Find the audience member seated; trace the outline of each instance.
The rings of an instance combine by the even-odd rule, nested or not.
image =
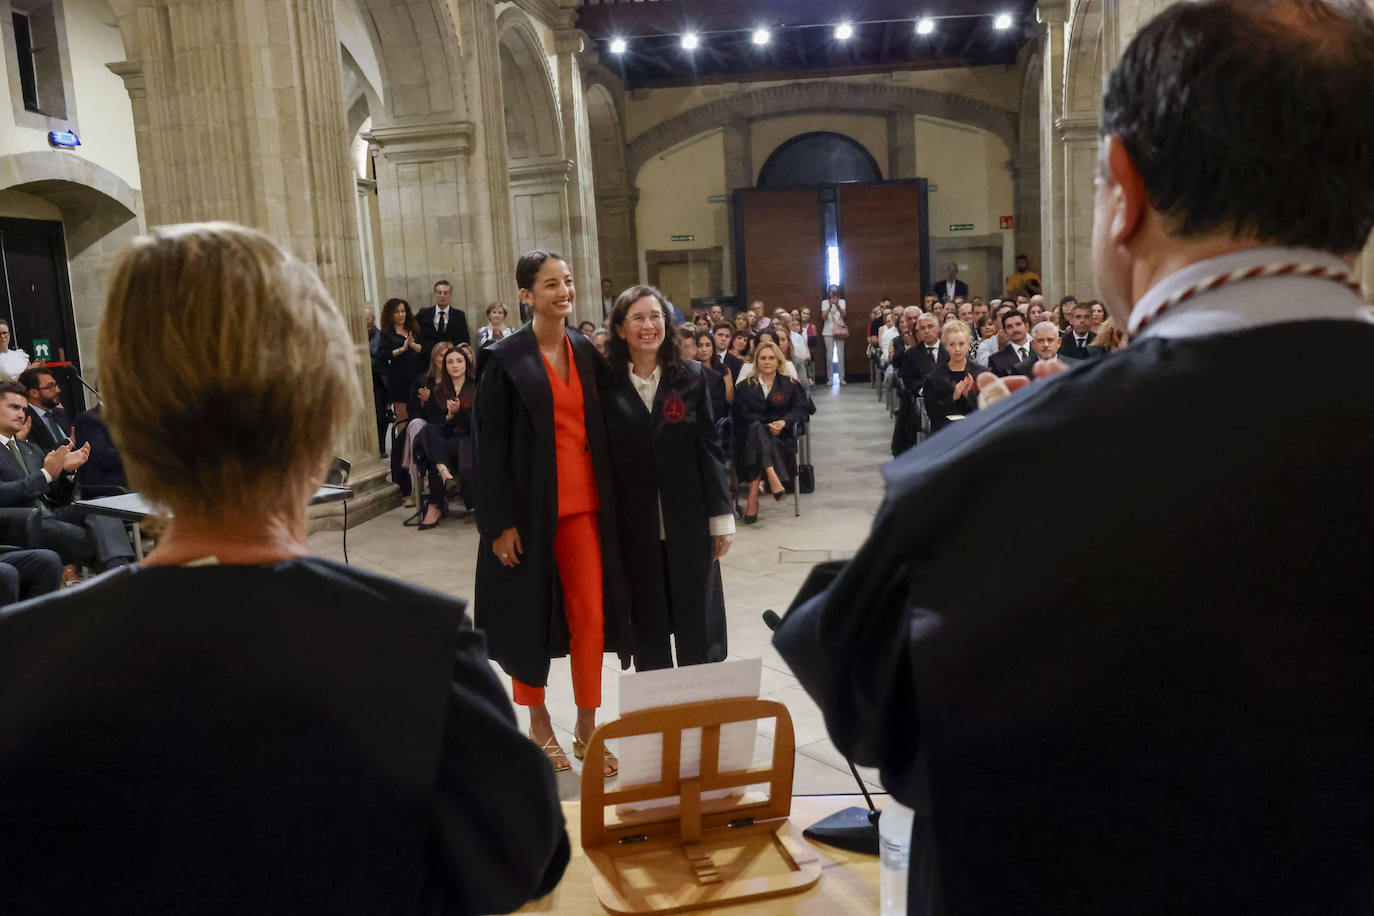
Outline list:
[[[1100,333],[1100,327],[1107,317],[1103,303],[1097,300],[1089,300],[1089,304],[1091,311],[1091,319],[1089,328],[1095,334]]]
[[[775,499],[782,499],[791,478],[791,459],[795,446],[795,424],[802,422],[811,412],[811,406],[802,386],[783,372],[788,365],[777,342],[761,339],[741,383],[736,386],[734,412],[738,477],[750,485],[743,523],[754,524],[757,520],[760,490],[765,479]]]
[[[992,336],[983,338],[970,356],[977,362],[984,365],[988,365],[995,354],[1006,345],[1008,338],[1003,326],[1003,319],[1006,314],[1015,310],[1014,301],[1004,300],[993,308],[992,313],[995,332]]]
[[[793,381],[799,381],[794,364],[787,356],[785,346],[782,342],[778,333],[770,327],[758,332],[753,348],[753,356],[757,356],[758,348],[765,343],[771,343],[778,347],[783,354],[783,362],[778,372]],[[755,369],[755,363],[752,359],[743,365],[736,381],[737,392],[740,384],[751,376]]]
[[[942,344],[940,326],[934,315],[926,314],[917,318],[915,322],[914,345],[907,350],[903,356],[899,371],[905,390],[914,396],[920,393],[925,381],[940,363],[948,360],[950,354]]]
[[[1088,347],[1089,357],[1096,358],[1118,350],[1125,346],[1127,342],[1126,336],[1118,329],[1113,318],[1107,317],[1100,326],[1093,344]]]
[[[89,444],[73,450],[68,443],[46,452],[34,443],[16,438],[25,424],[35,425],[27,412],[27,394],[19,382],[0,383],[0,498],[0,507],[38,509],[41,514],[40,529],[43,542],[40,546],[55,550],[66,563],[106,570],[133,562],[133,550],[121,521],[110,517],[91,515],[71,504],[76,484],[74,472],[88,461],[91,450]]]
[[[122,460],[115,446],[103,417],[103,409],[98,406],[77,415],[74,425],[74,441],[77,448],[90,444],[90,459],[76,471],[76,478],[85,499],[119,493],[128,491],[128,483]]]
[[[715,353],[715,339],[712,334],[704,331],[696,334],[696,344],[694,359],[702,365],[705,371],[707,393],[711,403],[714,418],[719,419],[727,416],[734,398],[734,383],[733,378],[718,368]]]
[[[937,432],[949,424],[952,416],[966,416],[978,409],[978,391],[976,379],[980,373],[987,371],[986,367],[968,359],[971,336],[968,327],[959,322],[945,325],[941,333],[941,340],[949,358],[937,366],[926,379],[923,389],[923,396],[932,431]],[[1012,312],[1019,320],[1023,316]]]
[[[1036,378],[1035,365],[1040,362],[1061,363],[1065,369],[1081,361],[1062,356],[1061,348],[1062,342],[1058,328],[1051,321],[1045,320],[1034,326],[1031,338],[1032,355],[1015,366],[1012,374],[1032,378]]]
[[[1004,314],[1002,318],[1002,325],[1007,337],[1007,344],[992,356],[987,365],[996,375],[1003,377],[1013,374],[1017,365],[1031,356],[1028,335],[1028,327],[1025,317],[1021,312],[1013,310]]]
[[[597,352],[604,356],[608,336],[608,332],[603,328],[597,328],[590,337],[591,341]]]
[[[512,708],[459,599],[308,555],[306,504],[361,399],[354,344],[341,314],[311,270],[255,231],[223,224],[164,227],[125,250],[114,267],[99,345],[106,410],[134,486],[172,514],[167,534],[144,564],[0,613],[0,694],[15,700],[0,706],[0,895],[5,913],[136,912],[145,916],[293,913],[505,913],[552,890],[566,868],[569,846],[553,776],[541,752],[518,732]],[[184,330],[184,346],[168,351],[145,329],[173,324]],[[6,392],[2,417],[12,429],[24,399]],[[252,348],[241,342],[245,326],[254,329]]]
[[[583,321],[578,326],[579,332],[583,334],[583,336],[590,338],[597,326],[591,321]]]
[[[25,390],[27,402],[26,411],[32,422],[28,440],[46,452],[65,444],[70,444],[71,421],[61,403],[62,389],[50,371],[42,368],[30,368],[21,373],[18,380]]]
[[[716,370],[729,377],[732,383],[743,366],[744,359],[732,352],[732,346],[734,334],[730,325],[725,322],[718,322],[712,330],[714,349],[714,358],[711,364]],[[747,344],[747,335],[744,336]]]
[[[493,302],[486,308],[486,316],[489,322],[478,330],[478,349],[491,345],[510,334],[515,330],[507,325],[508,311],[504,305],[498,302]]]
[[[1091,330],[1092,312],[1090,304],[1074,302],[1069,317],[1070,328],[1062,333],[1063,340],[1062,355],[1075,360],[1084,360],[1090,357],[1088,347],[1094,343],[1096,336]]]
[[[464,347],[456,346],[443,355],[443,374],[428,396],[422,415],[425,424],[417,436],[416,460],[424,467],[428,479],[424,513],[418,528],[422,530],[432,529],[448,512],[447,498],[450,489],[456,489],[465,507],[471,509],[473,505],[472,480],[473,465],[472,446],[472,407],[476,390],[471,359]]]
[[[752,356],[752,337],[748,332],[735,330],[732,335],[727,356],[734,356],[739,362],[738,368],[734,369],[737,382],[743,369]]]
[[[8,606],[22,600],[39,597],[57,590],[61,585],[63,563],[56,552],[46,549],[16,549],[0,552],[0,607]],[[4,891],[0,888],[0,900]]]

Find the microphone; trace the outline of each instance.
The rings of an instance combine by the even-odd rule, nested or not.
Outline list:
[[[881,812],[875,807],[869,791],[853,763],[846,757],[846,761],[866,802],[868,810],[857,807],[849,807],[827,817],[804,829],[803,834],[806,838],[847,850],[872,855],[879,855],[878,820]],[[762,611],[762,619],[771,631],[777,632],[782,622],[781,618],[772,608]]]

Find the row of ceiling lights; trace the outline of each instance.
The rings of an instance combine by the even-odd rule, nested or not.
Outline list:
[[[852,37],[857,25],[884,24],[886,21],[856,23],[842,22],[832,27],[835,40],[845,41]],[[915,21],[915,33],[924,36],[933,34],[936,27],[936,18],[924,17]],[[698,32],[690,31],[683,34],[680,39],[681,47],[686,50],[694,50],[700,46],[701,36]],[[752,31],[752,43],[758,46],[768,45],[771,41],[772,33],[770,29],[761,27]],[[1007,30],[1013,26],[1013,17],[1008,13],[1002,13],[995,16],[993,20],[994,27],[999,30]],[[611,53],[622,54],[628,50],[628,41],[620,37],[613,37],[610,42]],[[728,34],[732,31],[744,30],[728,30],[709,34]],[[940,17],[941,18],[972,18],[966,16]],[[795,28],[813,28],[816,26],[800,26]]]

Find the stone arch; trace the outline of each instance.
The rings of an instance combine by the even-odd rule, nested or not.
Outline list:
[[[977,127],[1001,137],[1009,151],[1017,148],[1018,113],[960,95],[900,86],[826,81],[793,83],[748,91],[693,108],[652,127],[629,142],[626,169],[632,180],[649,159],[696,135],[728,123],[787,115],[834,112],[888,115],[894,113],[929,116]]]
[[[1097,117],[1106,64],[1105,59],[1104,22],[1101,0],[1078,0],[1073,4],[1066,43],[1066,70],[1064,86],[1064,117],[1071,120]]]
[[[82,356],[82,369],[89,374],[98,368],[95,337],[105,305],[104,283],[117,253],[143,230],[141,194],[113,173],[85,159],[71,155],[35,151],[0,157],[0,191],[16,191],[45,201],[60,211],[64,234],[78,351]]]
[[[629,185],[629,175],[626,169],[623,121],[613,85],[599,80],[589,80],[584,91],[591,148],[593,184],[595,190],[600,276],[618,280],[622,288],[630,285],[627,280],[638,276],[637,231],[634,210],[638,194]]]
[[[501,83],[506,124],[507,154],[512,164],[520,160],[562,158],[564,149],[557,95],[547,55],[533,25],[525,14],[512,6],[497,18]]]
[[[428,120],[438,117],[459,118],[467,107],[461,93],[462,67],[459,58],[459,39],[451,8],[440,0],[410,4],[386,0],[355,0],[379,67],[382,85],[375,87],[380,103],[371,112],[375,124],[388,126]]]
[[[595,187],[600,188],[625,187],[628,182],[625,160],[625,150],[620,115],[610,94],[602,84],[593,84],[585,91],[592,148],[592,161]]]

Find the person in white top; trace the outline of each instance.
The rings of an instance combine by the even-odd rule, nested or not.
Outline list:
[[[845,325],[847,310],[846,300],[840,297],[840,287],[833,285],[828,288],[826,299],[822,300],[820,307],[823,319],[822,335],[825,346],[826,375],[828,379],[832,366],[838,366],[835,370],[841,385],[846,384],[845,375],[845,351],[847,344],[847,335],[837,338],[836,328]],[[839,339],[839,347],[834,346]]]
[[[500,303],[492,302],[486,309],[488,324],[478,330],[478,345],[479,349],[495,342],[513,333],[513,329],[506,325],[508,314],[506,307]]]
[[[27,369],[41,365],[41,361],[32,361],[27,353],[21,348],[16,347],[11,350],[12,336],[9,321],[0,317],[0,381],[9,381],[16,380],[21,373]]]

